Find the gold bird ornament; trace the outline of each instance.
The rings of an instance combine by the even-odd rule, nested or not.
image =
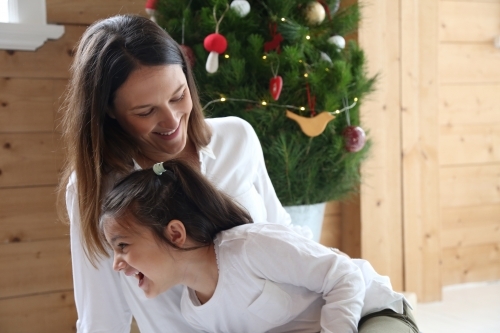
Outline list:
[[[286,109],[286,116],[291,119],[297,122],[302,130],[307,136],[311,137],[315,137],[321,134],[325,129],[328,123],[335,118],[331,113],[326,111],[322,112],[314,117],[304,117],[296,114]]]

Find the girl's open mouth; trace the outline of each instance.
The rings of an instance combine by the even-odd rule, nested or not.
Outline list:
[[[141,287],[142,283],[143,285],[144,279],[144,274],[140,272],[137,272],[135,275],[139,280],[138,286]]]

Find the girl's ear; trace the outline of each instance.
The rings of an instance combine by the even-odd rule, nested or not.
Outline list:
[[[183,247],[186,241],[187,235],[186,236],[186,231],[184,225],[181,221],[177,220],[173,220],[169,222],[169,223],[165,228],[165,234],[168,239],[174,244],[179,247]]]

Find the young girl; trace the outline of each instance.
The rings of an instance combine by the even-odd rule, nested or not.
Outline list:
[[[113,268],[137,279],[137,284],[148,298],[152,298],[177,285],[184,285],[180,308],[185,320],[196,329],[207,332],[357,332],[359,319],[364,315],[390,311],[403,320],[408,320],[404,313],[405,302],[403,296],[393,291],[387,278],[377,275],[367,261],[350,259],[298,234],[287,226],[262,223],[254,224],[249,214],[226,195],[214,188],[199,172],[179,160],[171,160],[167,162],[155,164],[153,168],[134,172],[122,180],[107,194],[102,208],[101,229],[114,254]],[[416,327],[409,325],[416,332]]]

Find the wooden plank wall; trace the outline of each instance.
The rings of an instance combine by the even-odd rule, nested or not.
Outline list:
[[[403,250],[401,168],[401,137],[400,126],[401,86],[400,69],[401,63],[400,42],[400,0],[362,1],[362,19],[359,31],[359,43],[366,53],[367,69],[370,75],[380,74],[375,90],[364,103],[361,108],[362,122],[370,132],[373,143],[371,156],[362,167],[363,182],[360,190],[361,240],[361,257],[370,261],[379,273],[390,277],[393,287],[397,290],[403,290]]]
[[[500,34],[500,2],[496,0],[384,0],[363,2],[363,17],[359,41],[367,56],[369,72],[381,74],[372,102],[363,104],[362,114],[374,140],[373,158],[362,167],[364,182],[361,189],[361,255],[370,260],[379,272],[390,276],[396,289],[402,288],[417,293],[419,301],[432,301],[440,298],[442,286],[456,283],[491,280],[500,278],[500,124],[500,50],[493,48],[493,38]]]
[[[34,52],[0,50],[0,263],[5,273],[0,286],[0,332],[16,333],[21,332],[75,332],[76,314],[73,298],[68,226],[58,220],[55,207],[56,197],[55,191],[62,162],[61,144],[56,128],[57,113],[69,75],[68,70],[72,60],[74,47],[87,25],[97,19],[120,13],[138,13],[144,15],[144,1],[120,0],[105,2],[94,0],[79,1],[47,0],[47,14],[49,23],[65,25],[65,33],[60,39],[48,42]]]
[[[467,282],[500,279],[500,90],[500,50],[493,47],[493,38],[500,34],[500,2],[496,0],[440,0],[439,33],[440,52],[439,59],[440,92],[439,101],[439,127],[440,185],[442,228],[442,284],[446,285]]]
[[[441,299],[440,243],[439,192],[438,115],[436,111],[438,102],[438,25],[439,3],[435,0],[403,0],[401,4],[401,124],[401,143],[403,208],[404,262],[404,275],[405,290],[417,293],[419,301],[432,301]]]

